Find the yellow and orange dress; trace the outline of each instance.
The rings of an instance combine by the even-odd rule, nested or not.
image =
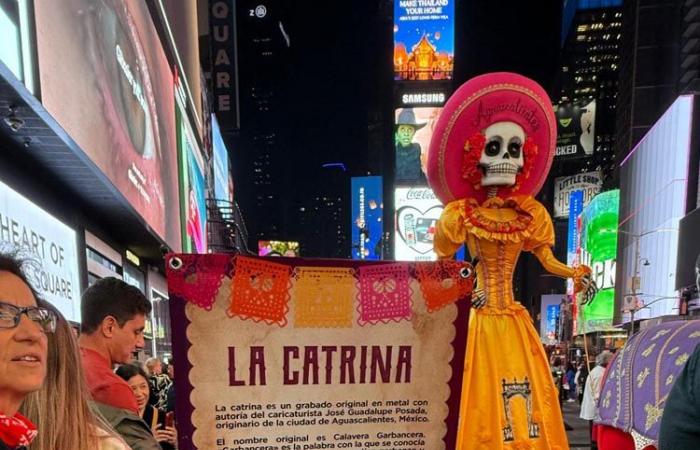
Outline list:
[[[543,206],[532,197],[523,195],[504,199],[493,197],[480,205],[473,199],[456,200],[447,205],[438,224],[435,239],[435,249],[441,259],[451,257],[460,246],[466,243],[472,257],[478,257],[477,274],[477,287],[484,290],[488,302],[482,309],[473,309],[470,318],[461,400],[457,450],[486,449],[542,449],[563,450],[569,448],[555,386],[543,346],[527,311],[513,296],[512,277],[520,252],[527,251],[534,253],[548,271],[559,276],[578,280],[588,272],[586,268],[573,269],[555,260],[551,248],[554,243],[554,231],[550,216]]]

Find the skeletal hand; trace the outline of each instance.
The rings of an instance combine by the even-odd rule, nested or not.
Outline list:
[[[583,300],[582,305],[588,305],[599,291],[599,289],[597,285],[593,279],[591,274],[586,274],[581,278],[580,283],[582,288]]]
[[[479,309],[485,306],[487,302],[486,293],[481,289],[475,289],[472,294],[471,302],[473,308]]]

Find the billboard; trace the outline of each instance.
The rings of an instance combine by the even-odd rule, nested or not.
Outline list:
[[[583,206],[588,205],[593,198],[600,192],[603,184],[602,175],[600,171],[583,173],[570,176],[560,177],[556,178],[554,182],[554,211],[553,218],[567,218],[569,215],[569,204],[570,194],[575,191],[579,191],[583,192]]]
[[[184,109],[178,102],[178,140],[180,169],[181,221],[184,252],[207,253],[207,230],[206,223],[207,219],[206,200],[206,182],[204,174],[204,163],[196,146],[194,135],[187,122],[183,119]]]
[[[555,156],[569,159],[589,157],[594,154],[595,146],[595,131],[596,101],[595,99],[586,104],[563,103],[555,107],[555,113],[557,120],[557,142]]]
[[[444,80],[451,79],[453,75],[454,55],[454,10],[455,0],[394,0],[394,76],[396,80]]]
[[[580,262],[586,265],[592,269],[592,276],[599,290],[590,303],[579,309],[579,316],[577,320],[577,334],[611,329],[614,312],[615,298],[616,265],[620,194],[620,190],[612,190],[597,195],[583,211],[580,216]]]
[[[77,236],[75,231],[0,181],[0,248],[6,245],[27,254],[35,264],[29,264],[30,271],[28,275],[31,283],[41,297],[55,306],[69,321],[80,322],[80,276],[78,262]]]
[[[583,209],[583,191],[574,191],[570,193],[569,208],[568,230],[567,239],[567,266],[576,266],[579,262],[579,217]],[[576,329],[577,323],[578,306],[575,300],[574,283],[572,279],[567,279],[567,294],[572,306],[573,322],[573,328]]]
[[[281,257],[299,257],[300,253],[299,242],[293,241],[286,241],[262,240],[258,242],[258,256]]]
[[[383,253],[383,189],[382,176],[370,176],[368,177],[352,177],[351,182],[351,237],[352,259],[367,260],[381,260]]]
[[[216,117],[213,114],[211,117],[212,133],[214,177],[214,192],[216,200],[222,200],[229,201],[230,197],[229,186],[229,160],[228,151],[224,142]]]
[[[566,300],[565,296],[559,294],[541,295],[540,318],[540,333],[541,341],[546,345],[556,344],[560,339],[559,333],[560,323],[561,306]]]
[[[395,149],[395,180],[397,184],[416,185],[427,185],[426,168],[430,143],[436,122],[442,109],[441,107],[418,107],[416,108],[402,108],[395,110],[395,131],[394,135]]]
[[[211,76],[214,101],[213,108],[224,129],[229,130],[239,128],[240,123],[238,93],[238,74],[236,33],[237,21],[235,8],[237,3],[232,0],[225,0],[213,1],[208,1],[209,9],[209,25],[212,72]]]
[[[645,306],[635,313],[635,319],[644,319],[677,313],[678,301],[676,290],[676,268],[679,240],[679,222],[686,215],[691,143],[693,107],[694,96],[689,95],[679,96],[645,136],[620,164],[620,229],[618,257],[618,283],[616,299],[616,312],[621,310],[623,298],[630,293],[629,286],[632,279],[638,276],[638,302]],[[650,265],[638,264],[641,255]],[[616,316],[616,324],[623,319]],[[636,266],[640,270],[635,274]]]
[[[119,0],[36,0],[34,4],[37,35],[37,45],[42,103],[46,109],[143,218],[148,225],[173,249],[180,250],[180,230],[175,219],[179,206],[177,171],[176,132],[172,73],[146,2]]]
[[[394,258],[398,261],[429,261],[436,260],[437,256],[433,250],[433,244],[436,228],[436,224],[444,208],[431,189],[426,187],[414,187],[412,188],[396,188],[394,198],[396,211],[395,216]]]

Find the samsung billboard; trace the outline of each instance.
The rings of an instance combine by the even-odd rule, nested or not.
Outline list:
[[[678,313],[678,294],[676,290],[676,266],[679,242],[679,222],[686,215],[688,187],[690,147],[692,130],[693,96],[685,95],[677,99],[621,163],[619,242],[615,304],[615,322],[629,321],[629,313],[622,314],[623,303],[636,304],[635,319],[643,319]],[[638,298],[634,301],[629,301],[633,293]]]

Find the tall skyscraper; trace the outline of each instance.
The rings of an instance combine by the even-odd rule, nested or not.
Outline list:
[[[286,168],[286,160],[289,150],[287,108],[287,96],[289,69],[289,38],[284,32],[285,15],[284,2],[280,0],[252,1],[236,1],[237,49],[238,74],[240,81],[240,132],[235,152],[232,157],[234,174],[237,184],[237,197],[248,222],[253,249],[258,239],[286,239],[283,235],[285,218],[285,196],[289,172]]]
[[[594,137],[591,155],[577,159],[568,159],[564,155],[555,162],[554,175],[565,175],[593,170],[601,170],[606,178],[611,178],[614,167],[615,128],[616,107],[619,85],[623,16],[622,1],[603,1],[567,0],[564,6],[561,61],[554,98],[560,107],[571,104],[575,108],[588,108],[593,112],[592,133]]]
[[[677,97],[683,87],[690,84],[697,74],[699,51],[697,35],[697,23],[698,2],[677,0],[653,0],[647,1],[629,0],[625,2],[623,41],[618,108],[616,154],[618,162],[622,161]],[[695,68],[695,75],[690,71],[685,70]],[[682,51],[685,57],[681,59]]]

